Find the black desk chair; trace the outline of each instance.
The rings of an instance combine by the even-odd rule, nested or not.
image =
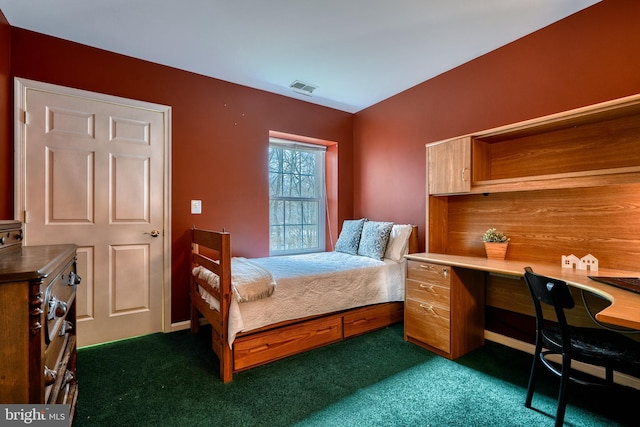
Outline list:
[[[536,314],[536,340],[534,357],[528,387],[525,406],[530,409],[539,366],[543,365],[560,378],[560,386],[555,426],[563,425],[566,403],[566,392],[569,381],[587,385],[613,385],[613,370],[637,376],[640,372],[640,343],[619,333],[603,329],[573,327],[568,325],[565,316],[565,309],[572,309],[576,304],[565,281],[535,274],[530,267],[526,267],[524,277],[532,297]],[[572,360],[604,367],[606,372],[604,380],[594,377],[578,378],[571,369]],[[554,307],[558,323],[544,319],[541,303]],[[546,358],[553,353],[561,356],[561,364],[555,364]]]

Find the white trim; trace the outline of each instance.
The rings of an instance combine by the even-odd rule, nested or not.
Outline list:
[[[171,323],[170,325],[169,332],[174,332],[189,329],[190,327],[190,320],[179,321],[181,322]]]
[[[273,137],[269,137],[269,144],[286,148],[302,150],[309,149],[307,150],[327,151],[327,146],[319,144],[308,143],[304,142]]]

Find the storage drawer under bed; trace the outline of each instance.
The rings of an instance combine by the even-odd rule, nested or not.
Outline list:
[[[396,302],[394,303],[373,305],[345,313],[343,317],[344,338],[346,338],[364,333],[387,326],[394,323],[402,322],[404,315],[404,306],[403,302]]]
[[[342,337],[342,316],[337,315],[326,318],[314,319],[297,324],[295,328],[290,327],[262,332],[237,338],[234,342],[234,371],[242,370],[250,367],[298,353],[330,343],[340,341]]]

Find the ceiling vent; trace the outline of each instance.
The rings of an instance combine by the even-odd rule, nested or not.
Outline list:
[[[312,85],[296,80],[290,86],[293,90],[294,91],[300,94],[306,95],[308,96],[312,96],[313,92],[317,89],[317,86]]]

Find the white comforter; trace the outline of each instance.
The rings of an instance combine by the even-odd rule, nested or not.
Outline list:
[[[229,345],[231,346],[238,332],[256,329],[278,322],[378,303],[404,300],[404,262],[399,263],[388,259],[381,261],[366,257],[351,255],[340,252],[324,252],[310,254],[250,259],[252,262],[270,271],[276,282],[275,290],[271,296],[254,301],[240,303],[234,298],[231,303],[229,321]],[[201,295],[213,309],[219,310],[219,302],[201,290]]]

